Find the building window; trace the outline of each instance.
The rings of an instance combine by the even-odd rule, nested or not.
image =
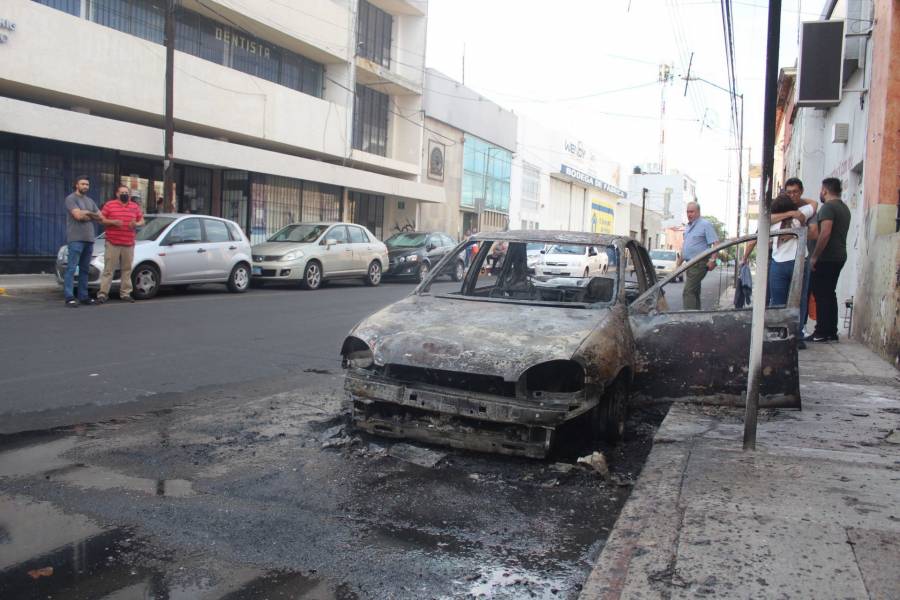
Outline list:
[[[464,145],[464,163],[461,206],[474,208],[479,212],[486,209],[508,214],[510,194],[510,181],[512,153],[474,136],[466,135]]]
[[[221,216],[237,223],[246,233],[248,230],[249,184],[249,173],[245,171],[223,171],[222,176]]]
[[[362,85],[357,85],[354,106],[353,148],[366,152],[387,157],[388,113],[389,96]]]
[[[370,231],[379,239],[384,240],[383,222],[384,218],[384,196],[375,195],[356,192],[351,192],[349,197],[350,213],[350,221],[357,224],[362,225]]]
[[[302,208],[301,221],[307,222],[336,221],[341,220],[341,202],[342,192],[341,187],[314,182],[303,182]]]
[[[81,8],[81,0],[35,0],[36,2],[67,13],[76,16],[80,16]]]
[[[323,93],[324,66],[307,58],[264,41],[241,30],[230,27],[189,10],[179,8],[176,17],[176,49],[186,53],[284,86],[320,98]],[[165,0],[87,0],[87,19],[97,23],[160,44],[164,42]],[[63,7],[70,3],[63,0],[39,0],[43,3],[76,15],[80,12],[77,8],[72,12]],[[72,0],[71,4],[80,6],[80,0]]]
[[[358,55],[386,67],[390,67],[393,18],[390,14],[372,5],[365,0],[360,0],[357,34]]]
[[[540,168],[529,163],[525,162],[523,165],[523,171],[521,201],[522,208],[528,210],[535,211],[539,210],[540,200],[540,177],[541,173]]]
[[[252,216],[251,243],[260,243],[264,241],[271,235],[286,225],[300,220],[302,183],[300,180],[271,175],[259,174],[254,174],[251,179]]]

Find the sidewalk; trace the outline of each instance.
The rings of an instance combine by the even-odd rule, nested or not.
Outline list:
[[[0,296],[5,295],[18,295],[48,293],[59,292],[61,288],[57,284],[54,274],[25,274],[23,275],[0,275]]]
[[[761,411],[756,453],[742,453],[743,411],[675,404],[659,430],[650,457],[581,594],[581,599],[630,598],[900,598],[900,373],[864,347],[844,340],[836,344],[810,344],[810,349],[800,352],[802,411]]]

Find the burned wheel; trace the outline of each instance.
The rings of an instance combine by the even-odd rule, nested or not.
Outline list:
[[[627,416],[628,386],[624,378],[620,376],[608,387],[594,411],[592,422],[592,428],[596,437],[601,437],[610,443],[619,443],[624,439],[625,425]]]

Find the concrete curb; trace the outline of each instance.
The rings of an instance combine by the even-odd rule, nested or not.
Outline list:
[[[45,275],[43,276],[8,276],[0,277],[0,296],[15,296],[61,293],[61,286],[57,285],[54,275]]]

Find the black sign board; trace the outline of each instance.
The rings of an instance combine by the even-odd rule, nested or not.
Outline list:
[[[796,105],[802,107],[815,107],[822,108],[838,105],[841,100],[845,20],[829,20],[827,21],[805,22],[801,23],[801,32],[800,55],[797,80],[798,95]]]

